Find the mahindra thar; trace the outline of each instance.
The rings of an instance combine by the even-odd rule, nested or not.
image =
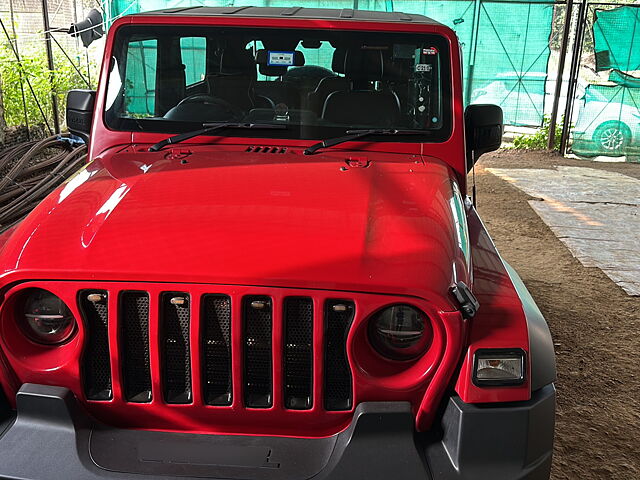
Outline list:
[[[467,194],[467,175],[479,155],[500,146],[503,112],[492,104],[463,107],[460,45],[452,30],[424,16],[352,10],[235,7],[179,8],[122,17],[109,28],[98,91],[70,91],[66,110],[69,129],[89,143],[88,164],[37,206],[27,218],[0,236],[0,477],[14,479],[230,479],[235,480],[548,479],[551,465],[555,406],[555,358],[548,326],[516,272],[500,257]]]

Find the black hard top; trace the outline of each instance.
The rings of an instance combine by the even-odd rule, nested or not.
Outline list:
[[[422,15],[397,12],[388,12],[348,9],[334,9],[291,7],[268,7],[238,6],[216,7],[193,6],[189,7],[173,8],[135,14],[132,16],[157,16],[169,15],[174,16],[216,16],[220,17],[229,16],[273,18],[289,18],[360,21],[389,22],[436,25],[442,25],[432,19]]]

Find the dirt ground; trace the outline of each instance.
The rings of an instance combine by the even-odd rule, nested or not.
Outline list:
[[[608,170],[640,178],[640,164],[622,163],[601,163],[584,160],[569,160],[549,153],[504,150],[483,156],[476,170],[479,211],[503,257],[518,271],[548,321],[554,340],[558,363],[556,436],[552,479],[557,480],[572,479],[640,479],[640,319],[640,298],[629,296],[598,269],[583,267],[554,235],[526,202],[532,198],[513,186],[486,171],[485,167],[518,168],[552,168],[556,165],[582,166]]]

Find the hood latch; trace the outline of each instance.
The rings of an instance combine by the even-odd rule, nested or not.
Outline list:
[[[469,319],[475,316],[480,306],[479,302],[470,289],[463,281],[459,281],[455,286],[451,287],[451,292],[457,301],[460,307],[460,310],[464,318]]]

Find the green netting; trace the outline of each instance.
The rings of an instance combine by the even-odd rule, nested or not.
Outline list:
[[[596,10],[593,28],[594,46],[597,70],[617,69],[623,71],[640,70],[640,8],[630,6],[617,8],[610,10]]]
[[[553,2],[547,0],[537,1],[522,1],[438,0],[428,1],[404,0],[302,0],[295,4],[304,7],[349,8],[383,11],[398,11],[426,15],[454,29],[461,42],[463,53],[465,103],[487,103],[498,104],[503,108],[506,125],[541,126],[544,114],[545,90],[553,14]],[[105,0],[104,7],[108,24],[122,15],[168,8],[175,8],[195,6],[291,6],[290,0],[109,0]],[[305,50],[305,57],[329,68],[331,63],[326,52]],[[185,62],[188,78],[198,75],[199,68],[192,66],[187,54]],[[151,85],[146,84],[136,87],[141,91],[147,91],[147,96],[154,90]]]

